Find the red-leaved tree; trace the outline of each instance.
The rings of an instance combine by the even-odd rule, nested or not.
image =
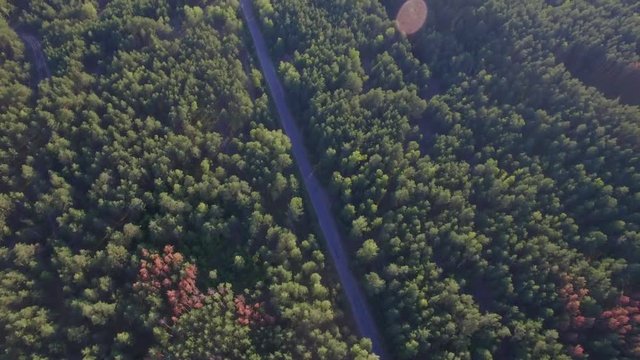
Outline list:
[[[265,313],[264,310],[263,303],[258,302],[253,304],[247,304],[244,295],[239,295],[235,297],[234,302],[236,308],[236,312],[238,316],[238,322],[243,325],[252,325],[254,324],[262,326],[274,323],[275,318]]]
[[[562,275],[563,286],[559,292],[560,298],[564,301],[566,313],[568,317],[567,321],[561,325],[561,329],[565,338],[570,342],[574,344],[570,351],[571,355],[575,358],[581,358],[585,356],[585,351],[583,347],[579,342],[580,335],[584,330],[592,327],[596,319],[587,317],[582,313],[581,304],[585,297],[589,295],[589,291],[586,287],[586,280],[582,277],[577,277],[567,274]]]
[[[196,284],[197,272],[196,266],[184,262],[183,256],[178,252],[174,252],[173,246],[165,246],[162,254],[152,253],[143,248],[138,275],[138,280],[134,285],[134,289],[143,291],[162,296],[167,302],[171,310],[171,319],[173,323],[184,313],[190,309],[195,308],[201,308],[203,305],[204,296],[198,288]]]
[[[565,274],[562,277],[563,285],[559,291],[559,295],[565,304],[565,308],[568,319],[560,327],[564,338],[571,344],[570,353],[574,358],[583,358],[586,354],[585,349],[580,343],[589,330],[592,334],[614,332],[618,337],[620,350],[632,358],[640,358],[640,296],[637,295],[633,297],[623,295],[619,297],[616,304],[611,308],[603,312],[596,318],[585,317],[581,308],[582,301],[589,295],[589,291],[586,287],[586,282],[584,278]]]
[[[609,329],[617,333],[622,343],[625,351],[631,356],[636,357],[640,357],[640,301],[637,296],[635,299],[628,296],[622,295],[614,308],[605,311],[601,314],[601,318]]]
[[[133,285],[136,290],[142,292],[143,296],[156,295],[161,297],[170,310],[172,324],[176,322],[180,316],[192,309],[197,309],[203,307],[205,296],[213,296],[218,290],[209,289],[206,295],[201,292],[196,285],[197,275],[197,266],[186,263],[182,255],[178,252],[174,252],[173,246],[168,245],[163,248],[163,254],[151,253],[143,248],[138,274],[138,279]],[[243,325],[252,325],[263,326],[275,323],[275,318],[265,312],[263,302],[248,304],[243,294],[234,297],[235,308],[239,323]]]

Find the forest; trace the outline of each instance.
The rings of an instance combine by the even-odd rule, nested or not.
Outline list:
[[[364,291],[390,359],[640,359],[640,4],[635,0],[427,0],[428,20],[415,35],[399,31],[396,15],[406,0],[251,0],[283,84],[287,102],[302,132],[316,174],[332,198],[332,212],[343,234],[351,268]],[[360,335],[327,248],[288,137],[282,126],[248,31],[239,0],[0,0],[0,359],[375,359],[371,340]]]
[[[593,87],[572,73],[572,67],[588,52],[602,54],[600,61],[631,65],[638,61],[640,33],[637,2],[631,1],[429,1],[429,21],[419,33],[408,37],[396,30],[393,19],[403,1],[328,1],[260,0],[257,5],[290,96],[328,186],[340,202],[334,207],[349,237],[353,257],[395,359],[567,359],[571,358],[628,359],[640,357],[640,264],[638,161],[640,112],[637,106]]]
[[[371,359],[370,344],[356,335],[341,304],[339,288],[312,226],[290,153],[289,140],[277,126],[259,73],[247,44],[236,1],[74,1],[1,2],[0,131],[0,359],[260,359],[352,358]],[[25,33],[40,38],[52,75],[50,79],[37,79],[28,52],[20,38]]]

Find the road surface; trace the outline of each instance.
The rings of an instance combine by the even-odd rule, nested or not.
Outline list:
[[[50,71],[40,43],[36,37],[32,35],[24,33],[18,33],[19,36],[23,41],[25,45],[31,54],[31,58],[36,71],[35,72],[36,80],[34,85],[37,86],[38,83],[43,80],[51,77]]]
[[[356,279],[349,268],[348,257],[343,245],[343,241],[331,212],[331,202],[327,193],[313,173],[313,168],[311,164],[303,142],[303,135],[295,122],[291,112],[286,103],[284,90],[277,74],[255,16],[251,0],[241,0],[241,7],[255,45],[257,55],[283,127],[285,132],[291,140],[293,154],[318,220],[322,232],[327,243],[330,255],[334,263],[359,331],[362,336],[371,339],[374,353],[382,359],[388,359],[384,350],[383,342],[364,295]]]

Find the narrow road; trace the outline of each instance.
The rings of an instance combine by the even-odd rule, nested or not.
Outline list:
[[[34,85],[37,86],[38,83],[43,80],[51,77],[51,74],[39,40],[34,36],[29,34],[23,33],[18,33],[19,37],[21,38],[31,54],[32,61],[36,71],[35,72],[36,80]]]
[[[349,267],[348,257],[343,245],[342,238],[338,230],[336,222],[331,213],[330,199],[327,193],[313,173],[311,164],[303,142],[303,135],[295,122],[292,114],[286,102],[284,89],[277,74],[255,16],[251,0],[241,0],[241,7],[255,45],[257,55],[283,127],[292,144],[293,154],[322,231],[327,243],[330,255],[334,263],[359,331],[362,336],[371,339],[374,353],[382,359],[389,359],[384,350],[383,341],[372,315],[363,292]]]

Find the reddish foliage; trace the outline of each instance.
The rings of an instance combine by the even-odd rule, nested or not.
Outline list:
[[[175,252],[172,246],[166,245],[162,254],[152,254],[147,250],[143,248],[138,275],[138,280],[134,285],[134,289],[150,293],[163,295],[171,311],[171,321],[175,322],[183,314],[193,308],[202,308],[206,296],[211,296],[218,292],[227,291],[222,287],[217,290],[209,289],[206,295],[201,292],[196,285],[197,273],[197,266],[184,263],[184,258],[179,252]],[[264,312],[264,303],[247,304],[244,295],[237,295],[234,301],[238,322],[243,325],[257,325],[261,326],[275,323],[275,318]]]
[[[586,282],[584,278],[580,277],[575,278],[575,277],[565,274],[563,277],[564,285],[559,292],[560,297],[565,301],[565,308],[569,316],[569,324],[566,324],[567,331],[568,330],[574,331],[587,328],[592,326],[595,319],[583,316],[581,310],[581,303],[585,297],[589,294],[589,290],[585,288]]]
[[[615,307],[602,313],[601,318],[609,329],[617,333],[619,337],[625,346],[625,350],[634,356],[640,356],[640,302],[637,298],[633,299],[628,296],[622,295],[619,299]]]
[[[579,339],[581,333],[586,329],[592,327],[595,321],[594,318],[585,317],[582,313],[581,304],[585,297],[589,295],[589,291],[586,287],[586,280],[582,277],[574,277],[565,273],[562,277],[564,284],[559,293],[560,297],[565,303],[565,309],[569,317],[568,322],[563,325],[564,335],[565,339],[571,343],[576,343]],[[572,357],[577,358],[581,358],[585,356],[585,350],[581,344],[575,344],[570,351]]]
[[[633,296],[621,295],[618,300],[616,305],[612,308],[602,312],[597,319],[599,330],[612,331],[618,335],[623,351],[632,357],[640,357],[640,296]],[[563,335],[566,340],[574,345],[569,352],[575,358],[580,358],[586,355],[585,349],[578,342],[581,336],[585,335],[585,330],[593,328],[596,319],[585,317],[582,313],[581,304],[585,297],[589,295],[589,291],[586,287],[586,282],[584,278],[564,274],[562,278],[564,284],[558,293],[565,303],[565,309],[569,317],[568,322],[562,325]]]
[[[235,297],[234,301],[238,318],[238,322],[243,325],[253,325],[251,324],[264,325],[271,324],[275,322],[275,318],[263,312],[263,303],[247,304],[244,295],[239,295]]]
[[[576,358],[579,358],[584,357],[584,349],[581,344],[580,346],[579,344],[572,348],[571,355]]]
[[[199,308],[203,306],[204,296],[196,286],[197,270],[195,266],[184,263],[184,257],[179,253],[174,251],[172,246],[168,245],[164,247],[163,254],[150,254],[148,250],[143,249],[138,276],[138,280],[134,285],[134,289],[138,289],[147,291],[158,294],[163,294],[171,309],[172,314],[171,319],[175,322],[179,316],[192,308]]]

